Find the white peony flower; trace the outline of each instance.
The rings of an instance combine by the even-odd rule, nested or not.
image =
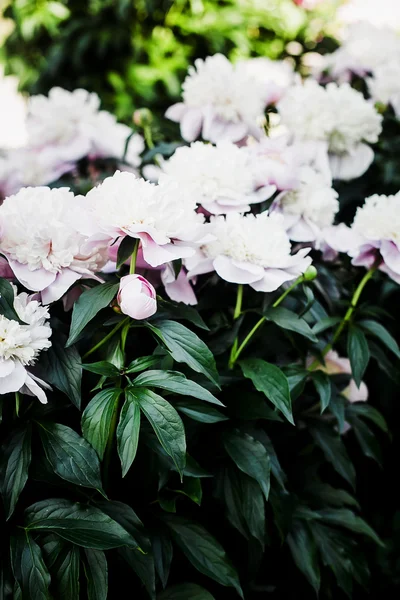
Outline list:
[[[0,394],[20,391],[37,397],[43,403],[47,402],[46,395],[42,387],[50,389],[49,385],[27,371],[26,367],[33,365],[39,356],[41,351],[46,350],[51,346],[50,337],[52,332],[48,321],[49,317],[48,310],[30,296],[25,293],[18,294],[14,285],[14,309],[18,316],[24,324],[20,324],[18,321],[9,319],[0,314]]]
[[[336,232],[336,240],[332,240],[333,244],[337,244],[339,251],[345,251],[353,258],[352,263],[357,266],[363,266],[369,269],[374,265],[378,264],[378,268],[389,275],[395,282],[400,283],[400,191],[393,196],[374,195],[366,199],[364,205],[358,208],[350,231],[346,229],[340,232]]]
[[[179,183],[163,176],[158,186],[139,178],[131,173],[117,171],[113,176],[105,179],[102,183],[87,194],[85,205],[93,218],[92,239],[106,239],[110,242],[127,235],[141,240],[144,260],[154,267],[193,254],[195,245],[205,240],[204,216],[195,212],[196,202]]]
[[[279,195],[273,205],[273,210],[277,210],[283,214],[285,227],[291,240],[298,242],[314,242],[318,248],[325,228],[333,224],[335,216],[339,209],[338,194],[322,174],[309,167],[301,168],[300,182],[296,188]]]
[[[332,83],[328,84],[326,88],[321,87],[318,83],[310,79],[301,84],[293,86],[279,103],[278,108],[283,123],[296,140],[310,140],[327,144],[333,178],[350,179],[361,176],[371,164],[374,156],[373,150],[364,143],[376,143],[382,128],[382,118],[375,109],[372,103],[364,99],[363,95],[350,87],[347,83],[339,85]]]
[[[236,65],[237,71],[242,71],[245,76],[250,77],[259,82],[260,86],[263,86],[265,91],[265,99],[266,105],[274,104],[281,99],[286,91],[293,83],[295,79],[295,74],[292,66],[288,61],[280,60],[274,60],[264,57],[259,57],[241,61]]]
[[[281,191],[294,188],[299,183],[300,169],[300,165],[303,158],[302,154],[296,146],[288,144],[288,140],[287,136],[280,136],[275,138],[263,137],[259,142],[251,141],[243,150],[249,154],[249,163],[254,175],[257,188],[272,186]]]
[[[183,102],[171,106],[166,113],[167,118],[180,123],[182,137],[187,141],[193,141],[201,134],[204,139],[214,142],[225,140],[236,142],[241,140],[249,134],[257,136],[261,131],[257,124],[257,120],[262,117],[268,101],[268,90],[264,82],[260,82],[257,77],[253,77],[247,70],[231,63],[226,57],[220,54],[216,54],[203,60],[197,59],[194,66],[190,66],[188,74],[183,84]]]
[[[88,92],[82,89],[77,89],[72,92],[56,87],[50,90],[48,97],[41,95],[31,97],[28,108],[27,127],[30,146],[35,148],[46,147],[51,147],[54,154],[60,162],[73,162],[89,155],[93,157],[122,159],[126,142],[132,131],[128,126],[117,123],[115,117],[106,111],[100,111],[100,100],[97,94]],[[130,141],[127,154],[127,162],[135,167],[141,163],[139,155],[144,150],[144,142],[140,135],[134,134]]]
[[[389,58],[395,61],[400,61],[400,38],[390,27],[378,27],[368,22],[359,21],[350,25],[347,30],[345,38],[340,48],[331,54],[325,55],[321,68],[322,71],[327,71],[332,78],[343,81],[349,80],[353,73],[361,77],[370,72],[374,73],[377,68],[386,64]]]
[[[371,96],[374,101],[375,102],[387,105],[387,104],[391,104],[397,117],[400,118],[400,58],[399,61],[391,61],[386,64],[379,66],[374,72],[374,76],[367,79],[368,87]]]
[[[188,278],[215,270],[221,278],[231,283],[248,284],[257,291],[266,292],[271,292],[275,290],[285,282],[295,279],[303,273],[311,263],[311,258],[307,256],[311,248],[303,249],[291,256],[291,245],[285,229],[282,215],[264,212],[256,216],[251,214],[243,215],[236,213],[231,213],[224,217],[212,217],[211,222],[211,230],[216,239],[202,246],[201,251],[194,259],[186,260],[186,265],[189,270]]]
[[[3,159],[2,172],[0,175],[1,189],[4,196],[8,196],[17,193],[22,187],[47,185],[57,180],[64,174],[73,170],[75,164],[60,161],[51,148],[38,149],[26,147],[8,151],[7,156]]]
[[[209,212],[215,214],[221,214],[231,211],[244,212],[250,210],[250,204],[261,202],[270,197],[276,190],[275,185],[267,185],[259,191],[256,178],[257,174],[253,171],[251,156],[244,147],[240,149],[232,143],[226,142],[221,142],[214,146],[200,142],[195,142],[189,147],[178,148],[170,159],[164,162],[162,166],[164,173],[173,178],[194,202],[201,205]]]
[[[28,289],[41,292],[42,301],[47,304],[60,298],[74,282],[81,278],[95,278],[94,272],[98,271],[105,262],[105,248],[86,248],[87,236],[81,231],[86,225],[87,217],[79,201],[68,188],[51,189],[46,187],[22,188],[16,195],[6,198],[0,208],[0,253],[5,256],[16,278]]]

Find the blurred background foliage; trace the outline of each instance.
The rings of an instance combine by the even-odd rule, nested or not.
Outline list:
[[[56,84],[67,89],[81,87],[99,93],[105,108],[115,113],[119,119],[129,121],[135,108],[145,106],[160,114],[179,97],[181,83],[188,67],[195,59],[220,52],[234,59],[255,56],[281,58],[290,55],[298,64],[303,54],[315,50],[324,36],[325,48],[335,43],[328,37],[334,33],[334,14],[341,0],[328,0],[314,10],[306,10],[297,5],[293,0],[13,0],[3,4],[2,17],[7,30],[0,56],[5,65],[5,74],[13,74],[18,77],[21,90],[31,94],[45,93]]]

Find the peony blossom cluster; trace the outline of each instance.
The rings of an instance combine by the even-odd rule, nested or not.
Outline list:
[[[47,402],[46,395],[43,388],[50,389],[48,385],[28,370],[36,361],[43,350],[47,350],[51,345],[50,339],[52,331],[48,322],[49,316],[48,309],[40,304],[33,296],[29,296],[25,293],[17,294],[16,286],[13,286],[14,296],[13,308],[20,322],[0,314],[0,394],[20,392],[35,396],[43,403]]]
[[[137,168],[141,162],[140,154],[144,151],[144,139],[138,134],[134,134],[128,126],[117,122],[113,115],[100,109],[100,100],[98,95],[79,88],[72,92],[56,87],[51,89],[48,96],[32,96],[29,101],[26,122],[28,138],[27,146],[9,151],[6,155],[0,158],[0,193],[3,197],[16,193],[21,187],[28,186],[47,185],[57,180],[64,174],[74,170],[78,161],[86,157],[91,159],[110,158],[127,165],[127,169]]]
[[[330,83],[324,88],[314,80],[310,79],[291,87],[277,106],[283,124],[295,140],[314,142],[316,153],[327,152],[333,178],[347,180],[359,177],[370,167],[375,153],[369,145],[377,142],[382,129],[382,117],[375,109],[372,103],[365,99],[361,93],[355,90],[347,83],[340,84]]]

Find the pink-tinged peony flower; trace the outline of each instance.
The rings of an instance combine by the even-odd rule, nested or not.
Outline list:
[[[298,185],[300,177],[300,166],[303,157],[295,145],[288,145],[288,140],[287,136],[281,136],[274,138],[263,137],[259,142],[250,143],[242,150],[249,154],[249,163],[253,171],[257,188],[263,188],[273,186],[280,191],[293,189]]]
[[[400,191],[393,196],[375,195],[367,198],[364,205],[358,208],[351,229],[353,236],[348,253],[353,258],[352,263],[357,266],[363,266],[370,269],[377,261],[381,261],[378,269],[388,274],[396,282],[400,284]]]
[[[330,82],[325,89],[315,81],[310,79],[303,83],[292,86],[278,104],[278,109],[282,122],[296,142],[300,141],[322,143],[326,144],[333,179],[349,180],[361,176],[370,166],[374,158],[374,153],[368,144],[372,144],[377,142],[382,129],[382,118],[376,110],[372,102],[365,99],[361,93],[353,89],[346,83],[339,85]]]
[[[260,81],[238,65],[233,65],[224,55],[216,54],[203,60],[197,59],[194,66],[189,67],[189,72],[183,84],[183,101],[172,106],[166,111],[166,117],[180,124],[182,138],[189,142],[193,141],[201,135],[204,139],[215,143],[223,140],[238,142],[250,134],[256,137],[261,134],[261,129],[258,124],[258,119],[262,117],[268,101],[268,91],[265,83]]]
[[[243,212],[250,210],[250,204],[259,203],[269,198],[276,190],[276,186],[265,182],[260,190],[257,180],[258,173],[253,170],[253,163],[256,159],[244,148],[240,148],[229,142],[221,142],[214,146],[200,142],[195,142],[189,147],[179,147],[169,160],[164,162],[162,166],[164,173],[171,177],[186,194],[211,214],[224,214],[232,211]]]
[[[221,278],[231,283],[248,284],[257,291],[266,292],[273,292],[284,283],[295,279],[306,271],[311,262],[311,258],[307,256],[311,248],[305,248],[291,256],[291,244],[285,229],[282,215],[264,212],[256,216],[251,214],[245,215],[231,213],[225,217],[212,217],[210,227],[216,239],[202,247],[196,257],[185,261],[190,277],[215,270]]]
[[[299,182],[295,189],[281,193],[276,199],[271,209],[273,212],[277,211],[283,215],[285,228],[290,239],[297,242],[310,242],[318,249],[323,239],[323,232],[325,228],[331,226],[339,209],[338,194],[322,174],[309,167],[301,167]]]
[[[274,104],[282,98],[286,91],[293,83],[296,76],[292,65],[289,61],[279,60],[274,60],[264,57],[257,57],[238,62],[236,66],[237,71],[242,72],[247,77],[251,77],[259,82],[260,87],[264,89],[265,104],[268,105]]]
[[[0,208],[0,252],[6,259],[16,278],[27,288],[41,293],[42,301],[46,304],[60,299],[74,282],[82,278],[95,278],[95,272],[101,269],[106,259],[106,244],[87,247],[87,237],[83,231],[86,225],[87,216],[78,199],[66,188],[52,189],[45,187],[23,188],[16,195],[6,198]]]
[[[350,361],[348,358],[340,357],[336,351],[330,350],[325,357],[325,365],[321,364],[316,368],[330,375],[343,374],[351,375],[352,373]],[[355,402],[366,401],[368,400],[368,389],[365,383],[362,381],[358,389],[355,382],[352,378],[348,386],[341,392],[347,399],[351,403]],[[311,357],[307,361],[307,366],[310,366],[313,362],[315,358]]]
[[[72,171],[75,167],[74,163],[64,161],[55,155],[52,149],[48,148],[38,149],[36,148],[26,147],[12,150],[9,151],[3,161],[0,178],[0,186],[3,196],[9,196],[15,194],[23,187],[47,185],[57,180],[66,173]]]
[[[48,310],[30,296],[25,293],[18,294],[14,285],[14,308],[17,314],[25,324],[21,324],[17,321],[8,319],[4,315],[0,315],[0,394],[20,391],[29,395],[37,396],[41,403],[47,403],[46,395],[42,388],[51,389],[49,385],[32,374],[26,368],[34,364],[42,351],[48,349],[51,345],[49,339],[52,332],[48,323],[49,315]]]
[[[206,242],[209,236],[204,225],[204,216],[196,213],[196,201],[177,182],[165,177],[156,185],[138,178],[132,173],[117,171],[113,176],[105,179],[102,184],[91,190],[83,201],[84,205],[90,213],[92,221],[91,227],[92,243],[96,243],[100,240],[107,240],[110,244],[119,237],[131,236],[140,240],[144,260],[154,268],[177,259],[193,255],[197,245]]]
[[[156,292],[154,288],[142,275],[132,274],[121,278],[117,297],[117,301],[122,312],[127,315],[136,320],[146,319],[153,315],[157,310]]]
[[[128,138],[132,135],[132,130],[126,125],[117,123],[115,117],[108,112],[100,110],[100,100],[97,94],[88,92],[82,89],[77,89],[71,92],[58,87],[50,89],[48,97],[41,95],[31,97],[29,101],[27,123],[29,146],[36,148],[44,148],[51,149],[53,156],[60,164],[74,162],[86,156],[94,158],[114,158],[118,160],[122,160]],[[126,162],[133,166],[139,166],[141,161],[140,155],[144,148],[143,138],[137,134],[133,134],[129,141],[126,157]]]

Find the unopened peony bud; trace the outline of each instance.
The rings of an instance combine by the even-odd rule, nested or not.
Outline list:
[[[150,110],[146,108],[142,108],[134,111],[133,116],[133,123],[139,127],[143,127],[147,126],[151,124],[153,120],[153,116]]]
[[[157,310],[156,293],[154,287],[143,277],[136,274],[132,274],[121,278],[117,300],[121,310],[125,314],[129,316],[133,319],[140,320],[145,319],[153,315]]]
[[[310,281],[315,280],[318,274],[317,269],[312,265],[310,265],[305,272],[303,277],[305,281]]]

